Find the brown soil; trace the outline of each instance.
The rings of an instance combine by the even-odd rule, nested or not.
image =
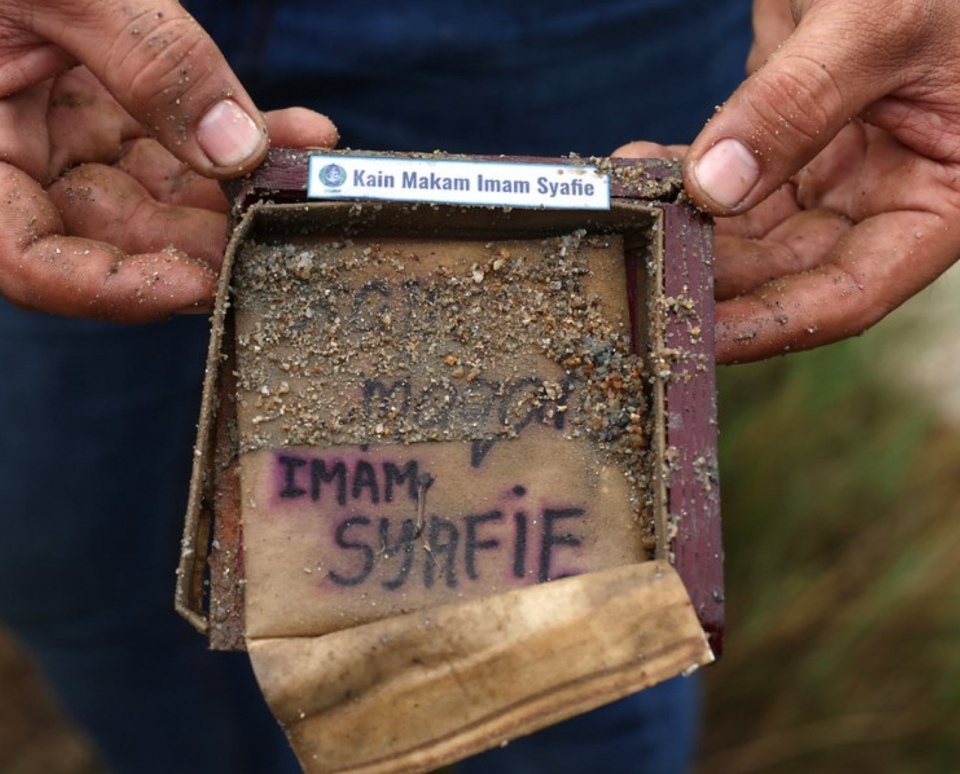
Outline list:
[[[0,740],[0,774],[102,774],[92,744],[64,718],[55,698],[29,658],[7,632],[0,630]]]

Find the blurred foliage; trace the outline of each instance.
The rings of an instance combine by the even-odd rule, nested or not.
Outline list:
[[[853,341],[759,364],[720,369],[721,474],[728,603],[726,654],[705,672],[708,700],[701,774],[836,774],[867,770],[873,774],[954,774],[960,751],[960,433],[938,421],[930,404],[887,377],[877,363],[888,357],[898,332],[885,328]],[[900,347],[902,367],[909,367],[909,347]]]

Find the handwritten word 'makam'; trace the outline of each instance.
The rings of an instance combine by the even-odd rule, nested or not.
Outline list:
[[[392,380],[369,379],[364,382],[362,411],[366,419],[373,425],[379,417],[387,418],[395,416],[414,421],[421,428],[475,427],[489,425],[509,429],[517,435],[532,423],[543,424],[562,430],[565,424],[565,411],[562,407],[569,403],[577,382],[570,376],[549,384],[542,378],[534,376],[502,381],[492,381],[481,378],[459,385],[451,381],[439,382],[417,385],[406,379]],[[546,398],[551,390],[556,393],[554,398]]]

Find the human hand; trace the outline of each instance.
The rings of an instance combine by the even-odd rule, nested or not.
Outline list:
[[[0,5],[0,202],[0,291],[20,307],[68,315],[136,322],[163,318],[177,311],[206,308],[210,303],[223,248],[226,202],[213,178],[237,176],[260,162],[267,150],[267,128],[275,144],[331,146],[337,134],[329,120],[311,111],[289,110],[261,116],[207,35],[174,0],[87,3],[79,0],[18,0]]]
[[[719,218],[717,222],[717,343],[720,362],[755,360],[789,350],[813,347],[861,332],[937,277],[960,256],[960,4],[946,0],[754,0],[756,43],[750,62],[756,70],[707,125],[685,155],[685,185],[694,202]],[[630,145],[624,151],[636,155],[645,149]]]

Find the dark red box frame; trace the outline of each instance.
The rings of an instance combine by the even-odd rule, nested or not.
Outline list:
[[[599,167],[611,175],[611,200],[648,205],[662,212],[662,266],[652,268],[663,287],[658,295],[663,345],[654,356],[654,410],[662,413],[660,445],[664,452],[657,481],[669,520],[675,527],[661,548],[671,558],[688,591],[698,617],[716,655],[721,652],[725,610],[717,451],[717,412],[715,370],[712,229],[709,219],[684,199],[678,163],[659,159],[558,159],[452,156],[433,154],[381,154],[390,157],[524,162]],[[207,376],[207,396],[204,407],[213,415],[202,421],[190,503],[176,593],[177,608],[194,626],[209,633],[212,648],[242,648],[242,558],[239,522],[217,518],[213,494],[222,488],[218,479],[227,467],[221,448],[230,438],[228,386],[219,384],[215,373]],[[273,149],[264,164],[247,177],[227,187],[234,202],[234,223],[255,202],[288,203],[306,202],[309,150]],[[216,626],[210,625],[225,598],[233,607]],[[206,459],[199,449],[217,449],[219,439],[220,457]],[[627,288],[633,291],[634,322],[640,277]],[[230,374],[229,365],[219,371]]]

